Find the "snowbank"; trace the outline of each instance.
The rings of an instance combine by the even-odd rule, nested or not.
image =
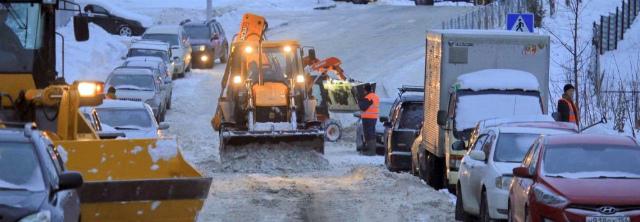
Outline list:
[[[606,52],[601,58],[601,70],[604,71],[606,76],[615,76],[617,81],[637,81],[638,73],[640,73],[640,47],[640,20],[636,20],[624,35],[625,39],[620,41],[619,41],[617,50]]]
[[[68,83],[78,80],[93,80],[104,81],[110,72],[122,62],[121,57],[125,55],[127,50],[126,42],[130,42],[129,38],[111,35],[95,24],[89,24],[90,37],[88,41],[82,42],[75,42],[74,35],[73,26],[71,22],[70,24],[57,30],[65,37],[65,51],[64,58],[65,78]],[[57,38],[57,56],[62,54],[62,42],[60,38]],[[62,73],[62,57],[58,56],[57,67],[57,72]]]
[[[111,1],[103,0],[80,0],[79,2],[83,10],[86,5],[91,4],[100,6],[104,8],[111,14],[120,17],[140,22],[142,26],[146,27],[146,28],[150,27],[154,24],[153,19],[147,16],[136,13],[118,6]]]
[[[536,91],[539,90],[539,85],[538,81],[534,75],[530,73],[518,70],[504,69],[488,69],[470,73],[459,76],[455,85],[461,89],[470,89],[474,91],[487,90],[491,89],[504,90],[520,89]]]
[[[156,146],[155,148],[150,145],[149,146],[147,150],[153,162],[155,163],[160,160],[163,160],[168,161],[176,157],[178,153],[178,147],[177,143],[175,139],[161,139],[156,142]]]

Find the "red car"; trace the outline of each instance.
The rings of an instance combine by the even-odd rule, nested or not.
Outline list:
[[[542,136],[536,140],[523,160],[522,166],[513,169],[514,176],[510,188],[508,211],[509,221],[528,222],[545,222],[549,221],[564,222],[640,222],[640,146],[630,137],[602,135],[569,134],[571,135]]]

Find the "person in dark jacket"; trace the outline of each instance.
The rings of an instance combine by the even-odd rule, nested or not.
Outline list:
[[[579,122],[578,111],[573,100],[573,97],[575,90],[574,86],[570,84],[566,84],[564,87],[564,92],[561,99],[559,100],[557,105],[558,109],[559,117],[558,121],[566,122],[570,122],[578,124]]]
[[[364,90],[365,96],[358,103],[359,107],[362,112],[361,117],[363,128],[363,132],[365,139],[365,149],[363,152],[364,155],[376,155],[376,142],[375,127],[377,120],[379,116],[379,97],[373,92],[372,87],[369,83],[364,86]]]

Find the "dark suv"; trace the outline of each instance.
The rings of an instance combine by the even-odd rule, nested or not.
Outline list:
[[[224,31],[220,23],[213,19],[206,22],[195,22],[188,20],[181,22],[181,24],[189,37],[191,42],[192,51],[191,64],[196,68],[213,68],[216,59],[220,59],[221,64],[227,62],[228,48],[228,42]]]
[[[415,86],[403,86],[399,91],[399,95],[392,106],[388,117],[380,117],[380,121],[384,124],[385,128],[384,138],[385,156],[385,164],[389,170],[394,171],[407,170],[411,170],[411,147],[415,139],[418,135],[423,121],[424,99],[424,88]]]
[[[10,128],[12,124],[0,122],[0,170],[0,210],[0,221],[58,221],[73,222],[80,221],[80,200],[76,189],[82,185],[83,181],[82,177],[78,172],[65,171],[63,162],[64,152],[62,147],[55,148],[47,137],[42,133],[33,129],[30,123],[24,127]]]

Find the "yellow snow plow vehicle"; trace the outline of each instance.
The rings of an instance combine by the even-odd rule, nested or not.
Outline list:
[[[0,123],[5,122],[34,122],[54,143],[55,149],[66,160],[65,165],[67,169],[82,173],[85,182],[80,191],[82,221],[195,221],[208,193],[212,178],[205,178],[187,162],[183,159],[175,141],[170,139],[102,139],[79,111],[79,107],[100,105],[104,97],[104,88],[102,82],[75,82],[69,85],[56,72],[56,50],[55,13],[59,10],[79,11],[79,6],[74,3],[60,0],[0,0],[0,111]],[[83,41],[89,38],[87,18],[80,15],[73,18],[76,40]],[[63,9],[71,5],[76,5],[71,9]]]

